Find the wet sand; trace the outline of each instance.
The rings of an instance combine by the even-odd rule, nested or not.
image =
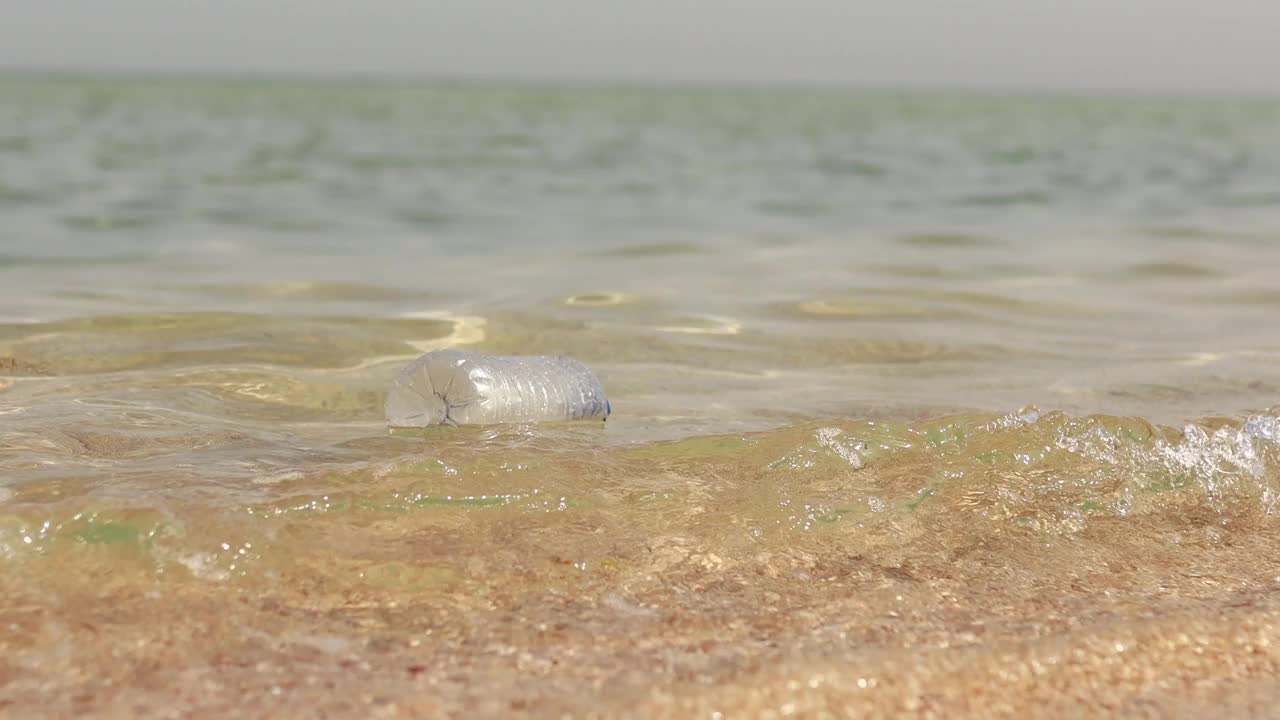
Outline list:
[[[1280,669],[1280,560],[1272,550],[1280,538],[1257,486],[1213,493],[1194,483],[1128,501],[1134,487],[1096,475],[1103,462],[1066,454],[1048,462],[1055,477],[1092,475],[1103,500],[1095,513],[1073,515],[1085,484],[1045,484],[1047,472],[1000,464],[920,496],[920,478],[957,466],[943,444],[870,455],[862,468],[825,449],[823,428],[804,426],[757,435],[572,453],[535,440],[519,454],[526,464],[560,480],[541,495],[411,495],[427,463],[477,469],[460,487],[513,489],[509,470],[462,442],[424,454],[421,440],[367,440],[364,450],[409,452],[356,473],[296,479],[286,501],[239,509],[270,520],[270,531],[198,560],[168,561],[158,545],[114,539],[105,520],[73,541],[48,542],[40,555],[9,562],[0,583],[0,677],[0,706],[9,716],[306,717],[498,717],[518,711],[547,717],[814,717],[875,716],[962,717],[1139,717],[1273,717]],[[231,536],[238,516],[226,509],[185,507],[165,522],[182,524],[185,538]],[[1022,437],[1025,427],[972,437],[977,421],[945,419],[916,431],[970,427],[970,449],[983,456]],[[404,499],[404,507],[347,506],[337,493],[317,497],[306,489],[336,483],[353,495]],[[778,463],[760,463],[781,453],[815,458],[777,485]],[[1132,420],[1098,419],[1095,427],[1134,428]],[[842,436],[868,432],[868,425],[845,425]],[[1179,446],[1177,432],[1155,429]]]

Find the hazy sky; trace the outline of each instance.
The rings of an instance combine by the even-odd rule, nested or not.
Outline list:
[[[0,66],[73,69],[469,76],[508,78],[893,86],[1280,92],[1280,0],[588,0],[0,0]]]

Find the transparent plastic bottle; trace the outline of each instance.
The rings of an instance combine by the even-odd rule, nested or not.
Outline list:
[[[612,411],[601,384],[592,371],[578,361],[563,356],[494,356],[450,349],[427,353],[399,371],[394,379],[385,404],[387,424],[394,428],[411,428],[445,424],[455,425],[550,421],[607,417]]]

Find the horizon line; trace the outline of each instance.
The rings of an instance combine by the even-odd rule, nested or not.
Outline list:
[[[0,75],[48,78],[74,78],[116,80],[191,80],[199,82],[263,82],[405,84],[442,85],[471,85],[516,88],[623,90],[675,90],[785,92],[821,92],[835,94],[874,94],[1089,98],[1104,99],[1280,100],[1280,89],[1134,88],[1075,86],[1039,86],[1016,84],[936,84],[917,82],[890,84],[791,81],[752,81],[702,78],[677,79],[618,76],[550,76],[507,74],[362,71],[350,72],[295,70],[224,70],[193,68],[166,69],[131,67],[89,68],[78,66],[32,66],[0,64]]]

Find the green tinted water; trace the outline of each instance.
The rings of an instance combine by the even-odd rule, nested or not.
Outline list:
[[[941,97],[750,91],[580,89],[8,77],[0,80],[0,595],[2,703],[59,697],[56,714],[153,702],[214,715],[245,702],[269,712],[395,713],[429,697],[428,712],[742,712],[845,708],[908,712],[925,698],[982,715],[981,689],[1000,683],[1031,702],[1046,672],[1068,688],[1045,702],[1175,708],[1245,697],[1274,662],[1274,526],[1280,345],[1274,279],[1280,266],[1280,106],[1276,101]],[[493,353],[570,353],[598,371],[616,411],[607,424],[474,428],[388,435],[380,407],[392,373],[419,353],[448,346]],[[1147,654],[1117,665],[1117,646]]]

